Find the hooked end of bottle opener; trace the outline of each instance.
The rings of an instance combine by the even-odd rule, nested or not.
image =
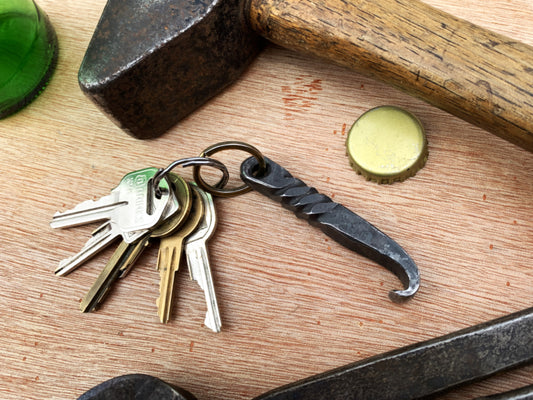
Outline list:
[[[420,284],[420,277],[417,266],[411,258],[402,249],[403,255],[402,260],[393,262],[394,265],[383,265],[393,272],[400,280],[404,286],[404,290],[393,290],[389,292],[389,299],[398,304],[404,302],[413,296],[418,291]]]
[[[406,288],[402,290],[394,290],[389,292],[389,299],[396,303],[400,303],[404,302],[410,298],[418,291],[419,285],[419,281],[417,278],[416,280],[410,283],[407,288]]]

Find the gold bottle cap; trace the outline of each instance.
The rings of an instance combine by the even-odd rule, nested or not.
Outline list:
[[[362,174],[365,178],[381,183],[390,183],[402,181],[414,175],[424,166],[428,156],[427,141],[424,130],[419,120],[412,114],[400,108],[393,106],[380,106],[366,112],[354,123],[349,132],[346,143],[347,151],[352,166],[358,174]]]

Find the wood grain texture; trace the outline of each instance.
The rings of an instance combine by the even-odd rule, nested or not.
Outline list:
[[[362,75],[273,46],[264,51],[239,82],[162,137],[144,142],[125,135],[83,96],[77,84],[77,70],[106,0],[38,1],[57,29],[61,50],[58,68],[49,86],[31,106],[0,123],[1,168],[2,172],[0,210],[2,249],[0,253],[0,399],[73,399],[102,381],[118,375],[137,372],[151,374],[193,392],[199,400],[251,398],[277,386],[389,350],[434,337],[531,306],[533,299],[533,154],[423,102]],[[107,194],[127,172],[149,166],[164,166],[178,158],[194,155],[213,143],[227,139],[248,141],[306,182],[351,209],[397,240],[418,264],[422,279],[419,294],[402,306],[388,301],[388,291],[397,287],[396,277],[386,270],[341,247],[278,204],[254,192],[234,199],[216,199],[220,223],[209,248],[223,325],[221,334],[214,334],[202,325],[206,311],[203,294],[188,278],[185,267],[177,274],[175,307],[168,325],[159,324],[156,309],[159,275],[155,269],[157,248],[149,248],[126,279],[109,295],[104,306],[96,313],[80,314],[79,303],[112,253],[111,249],[66,277],[53,276],[58,262],[81,248],[94,226],[54,231],[48,226],[53,212],[70,208],[82,200]],[[400,184],[378,186],[354,174],[344,151],[347,131],[356,118],[369,108],[385,104],[399,105],[418,115],[428,132],[429,162],[416,176]],[[428,4],[523,42],[533,45],[533,6],[529,0],[427,0]],[[531,365],[441,396],[450,400],[468,399],[533,383],[533,369]],[[234,175],[242,153],[220,154]],[[183,176],[190,179],[193,172],[182,169]]]
[[[533,47],[490,31],[432,7],[420,1],[406,0],[365,1],[361,0],[251,0],[249,10],[252,27],[263,36],[282,46],[329,60],[389,83],[430,103],[527,149],[533,152]]]

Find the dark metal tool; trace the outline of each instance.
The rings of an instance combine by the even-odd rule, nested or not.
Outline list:
[[[138,138],[150,138],[161,134],[237,79],[261,48],[261,36],[282,46],[328,60],[378,78],[527,149],[533,152],[533,48],[454,17],[417,0],[182,0],[108,0],[79,71],[79,81],[82,89],[126,131]]]
[[[96,386],[77,399],[80,400],[197,400],[194,396],[183,389],[174,387],[157,378],[143,374],[129,374],[110,379]]]
[[[520,366],[533,361],[533,307],[525,310],[440,337],[379,355],[287,385],[258,396],[254,400],[410,400],[423,398],[483,379],[502,371]],[[191,394],[151,377],[132,375],[105,382],[85,394],[78,400],[171,400],[196,400]],[[487,398],[498,400],[530,400],[533,393],[532,386]]]
[[[403,400],[417,399],[437,394],[450,389],[488,377],[498,372],[533,361],[533,307],[513,314],[441,337],[396,350],[349,365],[279,388],[255,398],[254,400],[278,400],[301,399],[328,400]]]
[[[241,179],[251,188],[281,203],[284,207],[294,211],[297,216],[306,220],[312,225],[317,227],[340,244],[374,261],[388,269],[396,275],[404,285],[404,289],[389,292],[389,297],[396,302],[402,301],[414,295],[419,288],[420,280],[418,268],[412,259],[398,243],[365,220],[344,206],[333,201],[327,196],[318,192],[315,188],[307,186],[304,182],[292,176],[285,168],[265,157],[266,167],[262,174],[257,174],[259,167],[258,158],[251,156],[241,164]]]
[[[514,390],[503,393],[499,393],[494,395],[486,396],[475,399],[476,400],[533,400],[533,385],[528,385],[528,386]]]

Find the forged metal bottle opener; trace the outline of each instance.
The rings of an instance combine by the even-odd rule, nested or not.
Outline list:
[[[533,307],[525,310],[447,335],[379,355],[287,385],[258,396],[254,400],[409,400],[424,398],[486,378],[499,372],[520,366],[533,361]],[[110,380],[99,385],[80,397],[79,400],[197,400],[192,394],[152,377],[141,375],[130,375]],[[533,385],[524,388],[488,397],[485,399],[504,400],[530,400],[533,396]]]
[[[413,296],[419,288],[420,280],[418,269],[415,263],[399,244],[362,218],[345,207],[332,201],[328,196],[318,193],[316,189],[308,186],[302,181],[294,177],[285,169],[271,160],[263,156],[259,150],[249,144],[237,141],[228,141],[212,145],[201,153],[199,157],[209,157],[222,150],[242,150],[252,155],[241,164],[241,175],[244,185],[233,189],[224,189],[220,182],[214,186],[208,185],[200,176],[200,167],[195,167],[194,180],[201,188],[215,196],[228,197],[239,195],[253,189],[279,202],[285,207],[293,211],[300,218],[307,219],[310,224],[318,227],[331,238],[348,248],[380,264],[395,274],[404,285],[404,289],[389,292],[389,298],[395,302],[401,302]]]
[[[378,263],[388,269],[396,275],[404,285],[404,289],[389,292],[389,297],[396,302],[400,302],[414,295],[418,289],[420,280],[418,268],[412,259],[399,244],[368,222],[344,206],[333,201],[327,196],[318,192],[315,188],[307,186],[303,181],[294,177],[285,169],[271,160],[265,157],[266,166],[264,174],[257,174],[259,163],[257,157],[250,157],[241,164],[241,177],[244,182],[253,189],[279,202],[285,207],[293,211],[300,218],[306,219],[310,224],[319,228],[326,234],[339,243],[352,250]]]

